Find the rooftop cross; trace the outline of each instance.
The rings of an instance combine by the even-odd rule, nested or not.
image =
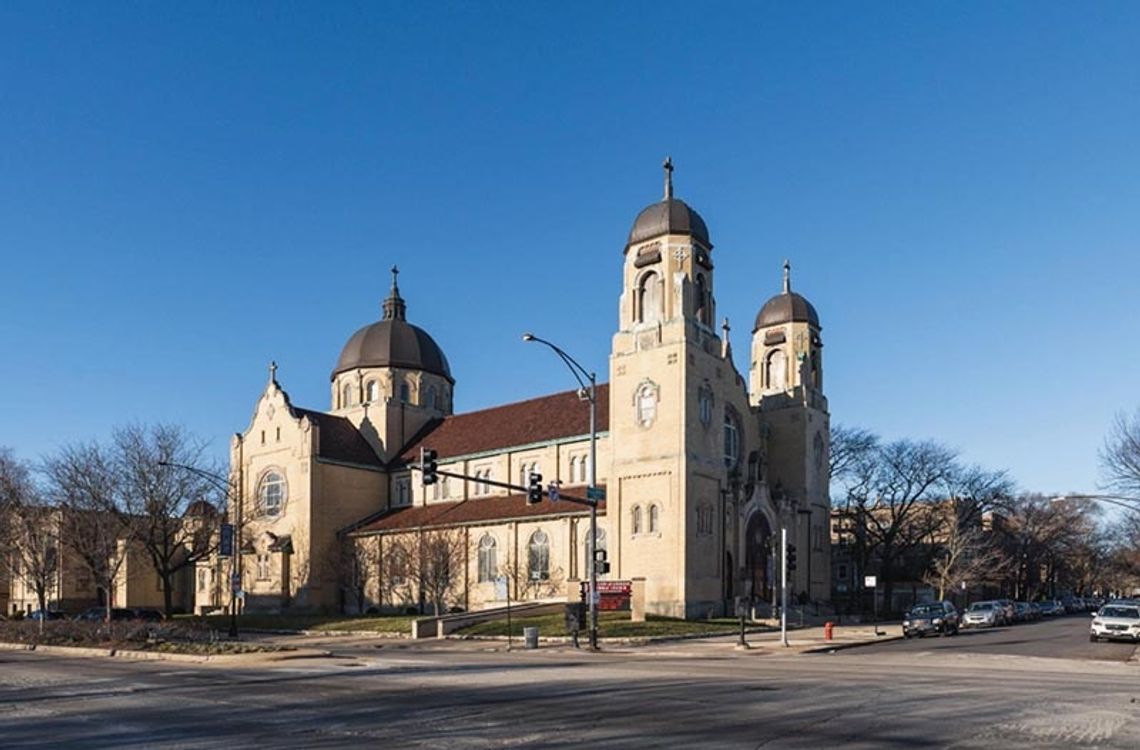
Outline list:
[[[667,156],[663,164],[665,175],[664,200],[672,200],[673,194],[672,173],[674,168],[671,158]]]
[[[791,292],[790,271],[791,266],[789,260],[785,259],[783,266],[783,293],[787,294]]]
[[[394,266],[390,269],[392,274],[392,285],[390,295],[382,304],[383,316],[383,320],[390,320],[395,319],[404,320],[406,312],[406,305],[399,292],[397,278],[399,271],[398,266]]]
[[[275,382],[276,380],[277,362],[273,361],[272,360],[269,366],[270,380],[271,382]]]

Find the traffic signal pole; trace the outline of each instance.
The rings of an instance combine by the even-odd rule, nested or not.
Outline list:
[[[782,555],[781,578],[781,644],[786,647],[789,646],[787,635],[787,589],[788,567],[788,553],[787,530],[783,526],[781,529],[781,545]]]

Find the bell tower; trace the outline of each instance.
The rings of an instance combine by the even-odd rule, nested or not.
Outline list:
[[[820,320],[814,307],[806,298],[792,290],[790,262],[784,261],[782,292],[768,300],[757,315],[752,337],[750,379],[750,400],[759,413],[761,424],[768,437],[769,487],[782,526],[788,530],[789,542],[797,547],[798,567],[789,579],[789,594],[819,600],[830,598],[830,507],[828,470],[830,443],[828,402],[823,392],[822,343]]]
[[[675,616],[694,616],[721,606],[723,565],[714,511],[718,506],[726,479],[724,414],[729,405],[721,394],[728,383],[739,392],[737,414],[747,411],[746,395],[716,325],[712,247],[705,222],[695,210],[674,196],[672,160],[665,159],[663,199],[644,208],[636,218],[624,249],[622,294],[619,301],[619,328],[614,336],[610,362],[610,441],[614,470],[607,493],[607,521],[614,536],[621,535],[616,574],[646,576],[647,607],[653,612]]]

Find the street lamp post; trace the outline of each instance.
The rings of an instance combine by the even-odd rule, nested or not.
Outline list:
[[[228,519],[233,512],[235,519],[233,538],[231,584],[230,622],[229,637],[235,639],[239,637],[237,609],[237,599],[234,583],[239,587],[241,582],[240,537],[240,529],[242,525],[240,495],[240,485],[238,494],[240,499],[235,503],[231,493],[232,487],[226,479],[217,474],[195,467],[174,462],[158,461],[159,465],[187,471],[206,480],[222,491],[226,500],[226,515]],[[233,511],[236,504],[236,513]]]
[[[544,344],[556,353],[568,367],[580,385],[579,397],[589,402],[590,455],[589,490],[595,490],[597,483],[597,446],[596,421],[597,401],[596,374],[587,370],[555,344],[526,332],[523,336],[524,341]],[[597,589],[597,566],[596,551],[597,529],[597,500],[591,497],[592,493],[588,491],[587,496],[590,501],[590,538],[588,552],[590,568],[588,600],[589,622],[589,649],[598,650]]]

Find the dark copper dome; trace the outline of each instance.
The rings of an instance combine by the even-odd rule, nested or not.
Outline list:
[[[806,322],[819,329],[820,326],[818,314],[813,305],[803,296],[792,291],[790,285],[790,264],[785,260],[784,269],[784,283],[783,292],[771,298],[763,305],[755,320],[754,331],[765,327],[792,322]]]
[[[711,248],[707,226],[701,216],[683,201],[673,197],[672,174],[673,166],[670,158],[664,162],[665,178],[665,191],[663,200],[648,206],[641,211],[635,220],[627,241],[626,249],[633,245],[655,237],[670,234],[689,235]]]
[[[395,276],[398,272],[394,267],[392,292],[383,305],[383,319],[363,327],[355,332],[344,346],[332,374],[332,378],[345,371],[360,368],[391,367],[428,372],[439,375],[454,383],[447,360],[441,348],[426,331],[405,321],[406,306],[396,285]]]

